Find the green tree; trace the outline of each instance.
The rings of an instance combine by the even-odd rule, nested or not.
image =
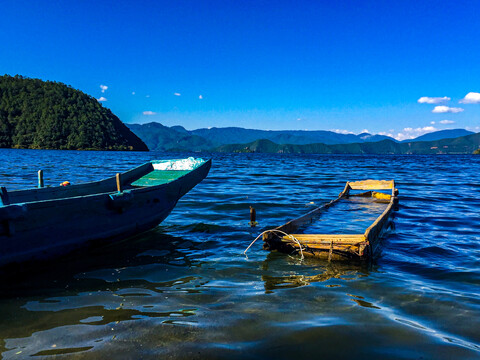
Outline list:
[[[20,75],[13,76],[5,75],[0,77],[0,147],[43,149],[56,149],[137,150],[148,150],[145,144],[122,123],[109,109],[105,108],[94,98],[80,91],[61,83],[27,78]]]

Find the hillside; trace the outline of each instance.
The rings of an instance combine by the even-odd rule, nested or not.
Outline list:
[[[480,147],[480,133],[464,136],[452,139],[445,139],[432,141],[400,143],[389,140],[384,140],[377,142],[372,142],[328,145],[320,143],[303,145],[285,144],[277,144],[269,140],[264,139],[245,144],[235,144],[223,145],[215,149],[215,151],[222,152],[248,152],[271,153],[306,153],[329,154],[471,154]]]
[[[165,151],[200,151],[212,149],[216,145],[202,137],[197,135],[193,135],[181,126],[167,127],[159,123],[152,122],[147,124],[129,124],[128,127],[147,144],[150,150]]]
[[[191,151],[199,151],[210,150],[222,145],[233,144],[240,144],[249,143],[257,140],[264,139],[269,140],[277,144],[283,144],[304,145],[316,143],[330,144],[341,144],[361,142],[375,142],[387,139],[397,142],[396,140],[387,136],[364,133],[358,135],[352,134],[343,134],[330,131],[316,130],[318,131],[284,130],[273,131],[267,130],[247,129],[236,127],[214,128],[204,128],[190,131],[180,126],[176,126],[168,127],[156,122],[142,124],[129,124],[128,127],[146,143],[151,150],[155,150],[170,151],[174,150]]]
[[[314,143],[335,144],[370,141],[369,138],[370,134],[361,134],[365,138],[352,134],[342,134],[331,131],[317,130],[313,131],[299,130],[265,130],[247,129],[236,127],[215,128],[207,128],[192,130],[190,133],[201,136],[215,144],[220,145],[251,142],[257,140],[264,139],[272,141],[278,144],[291,144],[302,145]],[[377,141],[386,138],[393,140],[395,139],[377,135]]]
[[[415,141],[431,141],[451,138],[455,138],[468,135],[474,134],[474,133],[465,129],[448,129],[446,130],[442,130],[429,133],[420,136],[414,139],[413,140]],[[403,142],[411,142],[412,140],[404,140]]]
[[[245,151],[249,152],[312,153],[365,154],[416,154],[471,153],[479,146],[475,136],[469,138],[473,133],[464,129],[443,130],[427,134],[414,139],[399,142],[392,138],[381,135],[372,135],[368,133],[355,134],[341,134],[329,131],[306,131],[294,130],[274,131],[247,129],[237,127],[215,128],[206,128],[188,131],[181,126],[168,127],[156,122],[144,124],[132,124],[128,125],[152,150],[169,151],[207,151],[236,152]]]
[[[147,146],[118,119],[109,109],[105,108],[94,98],[80,91],[61,83],[25,78],[18,75],[14,77],[6,75],[0,77],[0,148],[57,149],[94,150],[127,150],[148,151]]]

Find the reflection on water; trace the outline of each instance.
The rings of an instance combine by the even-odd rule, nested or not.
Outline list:
[[[465,156],[298,156],[246,154],[232,155],[216,154],[210,176],[181,200],[171,215],[162,225],[143,235],[117,243],[80,251],[51,263],[17,268],[7,276],[3,275],[0,293],[0,352],[5,359],[30,357],[88,359],[121,358],[234,358],[352,358],[426,359],[475,358],[480,357],[480,222],[478,218],[480,199],[471,195],[478,192],[477,176],[480,158]],[[373,264],[338,263],[265,252],[256,243],[246,259],[242,252],[259,232],[275,227],[312,209],[312,202],[318,205],[335,198],[347,182],[366,178],[395,179],[401,195],[395,221],[396,227],[383,241],[381,254]],[[67,180],[74,183],[106,177],[153,158],[179,157],[184,154],[30,151],[0,150],[4,165],[0,174],[2,185],[10,189],[36,184],[36,169],[44,168],[47,183],[55,184]],[[248,226],[250,205],[255,206],[260,227],[252,229]],[[331,221],[344,220],[354,212],[343,211],[329,214]],[[365,210],[362,204],[356,204],[356,209]]]
[[[354,280],[363,277],[367,277],[372,266],[361,262],[354,263],[338,262],[329,262],[320,261],[315,258],[307,258],[301,261],[296,257],[280,257],[279,260],[277,254],[271,252],[263,263],[262,268],[264,272],[262,276],[266,293],[270,293],[277,289],[293,288],[311,285],[313,283],[326,282],[333,279],[348,280]],[[329,282],[328,287],[341,286],[330,283]],[[287,268],[290,264],[290,269]]]

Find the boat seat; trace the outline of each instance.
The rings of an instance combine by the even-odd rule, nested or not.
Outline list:
[[[139,187],[154,186],[163,184],[168,183],[179,178],[187,174],[192,170],[154,170],[133,182],[132,181],[131,186],[135,187]]]

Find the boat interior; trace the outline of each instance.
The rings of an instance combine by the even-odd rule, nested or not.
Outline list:
[[[317,208],[298,218],[294,219],[279,227],[263,234],[263,239],[266,243],[265,248],[269,249],[281,247],[288,251],[293,248],[299,248],[303,246],[320,256],[326,251],[329,260],[337,253],[340,257],[344,254],[348,256],[363,256],[367,241],[376,239],[380,235],[395,202],[398,192],[395,188],[395,181],[375,180],[366,180],[357,182],[347,182],[344,189],[337,198],[326,204]]]
[[[156,186],[169,183],[176,180],[202,165],[206,161],[202,159],[187,158],[189,159],[169,160],[156,160],[146,163],[119,175],[119,183],[122,191],[139,188]],[[103,180],[73,185],[36,188],[24,190],[19,190],[8,192],[5,188],[1,188],[0,195],[1,205],[7,205],[32,202],[52,200],[75,197],[118,192],[117,177],[113,176]]]

